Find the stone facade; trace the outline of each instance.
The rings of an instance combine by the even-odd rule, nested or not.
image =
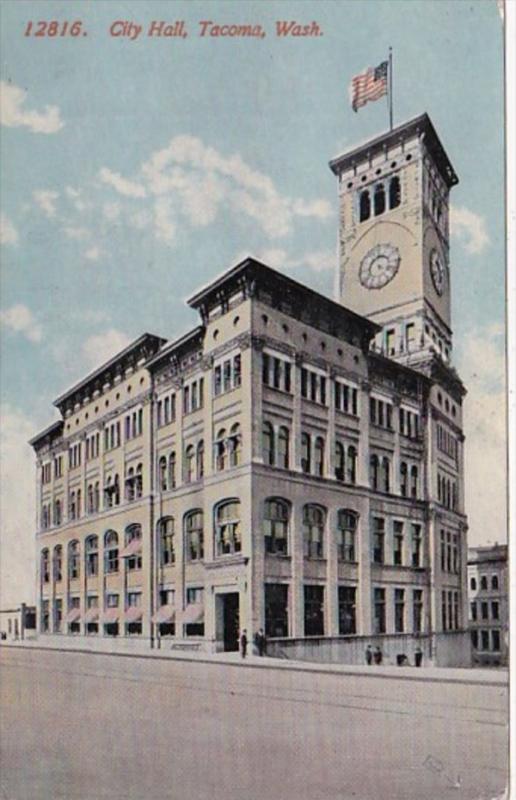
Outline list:
[[[469,617],[473,654],[473,664],[485,666],[507,666],[509,658],[509,601],[508,550],[507,545],[496,545],[470,548],[468,556],[468,580],[470,607]]]

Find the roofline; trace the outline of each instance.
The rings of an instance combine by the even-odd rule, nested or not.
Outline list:
[[[157,364],[160,360],[165,358],[190,340],[193,340],[204,332],[204,326],[198,325],[193,329],[183,334],[175,340],[170,342],[157,353],[146,363],[146,367],[150,369]]]
[[[75,384],[55,399],[53,405],[57,407],[72,395],[77,392],[91,381],[100,375],[102,372],[111,367],[119,360],[141,344],[148,338],[157,339],[163,343],[167,342],[165,338],[146,332],[141,335],[107,361],[103,363],[84,378]]]
[[[29,440],[28,444],[34,447],[39,441],[49,435],[54,431],[58,432],[56,431],[63,428],[63,420],[58,420],[48,426]]]
[[[220,275],[187,300],[189,306],[197,310],[202,303],[203,299],[240,273],[244,273],[247,268],[257,268],[265,271],[294,289],[312,295],[328,306],[333,307],[338,314],[344,314],[353,319],[358,323],[371,329],[372,335],[381,331],[382,327],[368,318],[358,314],[340,303],[299,282],[282,272],[269,266],[255,258],[248,256],[236,265]]]
[[[354,161],[369,151],[381,151],[386,144],[398,142],[404,133],[408,137],[418,134],[427,130],[434,139],[445,167],[441,172],[444,179],[450,188],[460,181],[443,146],[428,114],[424,113],[401,124],[392,130],[377,136],[331,160],[329,166],[336,176],[347,167],[353,165]]]
[[[432,385],[433,383],[432,379],[427,375],[414,368],[399,362],[373,350],[368,350],[367,356],[378,360],[392,368],[399,369],[413,377],[420,379],[428,385]]]

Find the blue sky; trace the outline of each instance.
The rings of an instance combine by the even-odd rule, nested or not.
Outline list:
[[[453,225],[451,260],[456,361],[484,397],[503,403],[504,248],[502,26],[495,0],[316,2],[25,2],[5,0],[1,7],[3,126],[1,132],[3,234],[1,293],[2,335],[1,389],[3,406],[37,428],[54,418],[50,401],[102,358],[146,330],[171,338],[197,321],[182,301],[200,285],[247,253],[258,255],[322,292],[332,293],[337,224],[336,184],[327,161],[354,143],[386,130],[388,118],[384,99],[353,113],[348,102],[348,84],[352,75],[387,58],[389,44],[394,48],[394,124],[428,111],[461,180],[452,193]],[[186,20],[188,39],[112,38],[108,31],[114,20],[129,20],[147,27],[152,20]],[[48,38],[23,36],[28,20],[82,20],[87,36]],[[200,19],[221,23],[262,24],[267,36],[255,39],[198,37]],[[278,39],[274,22],[281,20],[317,21],[324,35],[314,38]],[[477,340],[487,342],[496,363],[475,362]]]

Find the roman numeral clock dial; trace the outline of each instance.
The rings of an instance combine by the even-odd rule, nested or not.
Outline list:
[[[435,248],[431,250],[429,259],[431,276],[434,287],[438,295],[442,296],[444,289],[446,277],[446,270],[442,258]]]
[[[398,271],[400,264],[400,254],[398,248],[390,244],[378,244],[370,250],[368,252],[361,261],[359,271],[359,278],[362,285],[369,289],[380,289],[389,283],[395,276]]]

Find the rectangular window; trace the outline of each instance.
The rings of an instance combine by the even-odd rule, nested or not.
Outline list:
[[[385,589],[381,588],[374,588],[374,634],[382,634],[386,632],[385,594]]]
[[[397,587],[394,591],[395,631],[397,633],[403,633],[405,626],[404,620],[405,618],[405,590]]]
[[[422,565],[422,546],[421,525],[417,524],[412,524],[412,568],[420,568]]]
[[[491,631],[492,649],[495,652],[499,652],[501,648],[500,647],[500,643],[501,639],[500,636],[500,632],[498,629],[494,629]]]
[[[324,587],[316,585],[304,585],[304,606],[305,636],[324,636]]]
[[[384,550],[385,528],[385,519],[375,517],[373,520],[373,562],[377,564],[384,564]]]
[[[338,586],[339,617],[339,635],[350,635],[356,633],[356,587]]]
[[[476,622],[478,617],[477,612],[477,603],[474,601],[470,603],[470,612],[471,620]]]
[[[413,590],[413,632],[418,633],[422,632],[423,620],[423,594],[422,590]]]
[[[481,649],[484,651],[489,651],[489,631],[487,630],[481,630]]]
[[[484,602],[481,603],[481,619],[484,620],[488,620],[489,618],[489,610],[488,603],[484,601]]]
[[[492,619],[497,620],[499,619],[499,605],[498,601],[495,601],[491,602],[491,613]]]
[[[393,565],[403,565],[403,523],[398,521],[394,521],[393,529]]]
[[[287,584],[265,584],[265,630],[266,636],[270,638],[281,637],[288,637],[289,633],[288,610],[288,597],[289,589]]]

